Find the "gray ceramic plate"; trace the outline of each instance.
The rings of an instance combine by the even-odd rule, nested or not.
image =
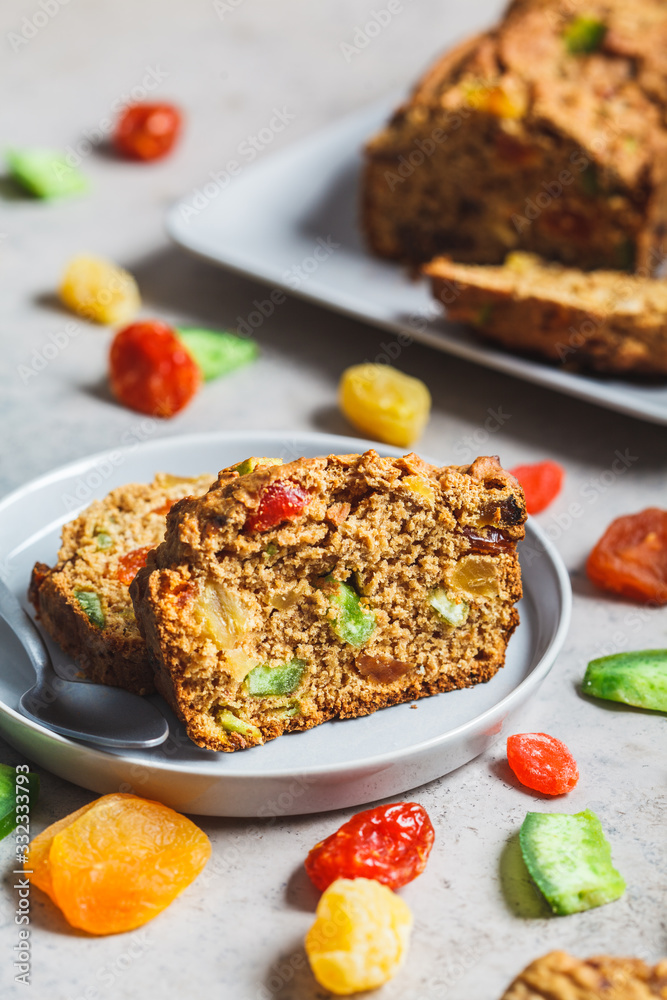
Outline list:
[[[399,95],[357,112],[262,160],[226,182],[207,178],[170,211],[167,223],[171,235],[180,245],[201,257],[393,332],[404,332],[433,348],[620,412],[663,424],[667,423],[667,383],[663,378],[654,384],[576,374],[486,346],[463,328],[445,320],[430,295],[427,283],[414,281],[399,265],[371,257],[363,245],[358,225],[359,177],[362,145],[380,127],[399,100]]]
[[[520,605],[521,623],[509,645],[506,666],[488,684],[420,700],[416,711],[405,704],[386,709],[364,718],[328,723],[307,732],[285,736],[262,747],[229,755],[197,749],[159,697],[154,698],[168,715],[173,732],[168,742],[157,749],[135,752],[106,752],[57,735],[17,714],[18,697],[32,684],[32,671],[22,650],[5,628],[0,629],[0,732],[15,747],[38,765],[95,792],[128,791],[157,799],[183,812],[229,816],[271,816],[334,810],[399,794],[453,770],[478,755],[501,735],[509,717],[537,688],[548,673],[562,645],[569,622],[571,595],[568,575],[559,557],[539,528],[529,522],[521,553],[525,596]],[[279,455],[285,460],[321,454],[358,452],[372,443],[324,434],[222,433],[169,438],[86,458],[37,479],[6,497],[0,504],[0,566],[7,581],[24,603],[31,568],[36,560],[54,563],[62,525],[77,512],[71,507],[78,497],[81,508],[120,484],[151,479],[157,470],[192,476],[225,467],[252,454]],[[396,449],[375,445],[384,454],[402,454]]]

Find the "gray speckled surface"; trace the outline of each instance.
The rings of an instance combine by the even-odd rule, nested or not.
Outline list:
[[[2,302],[0,489],[3,493],[77,456],[117,445],[138,417],[114,404],[103,382],[110,332],[78,322],[76,337],[27,382],[18,373],[71,318],[56,305],[52,294],[67,257],[85,249],[115,257],[138,275],[147,315],[194,323],[229,324],[250,311],[262,288],[196,261],[169,246],[161,230],[165,206],[233,157],[242,139],[262,128],[276,106],[287,107],[296,118],[272,145],[279,146],[411,79],[444,42],[493,17],[497,3],[404,2],[403,9],[373,42],[346,62],[340,48],[368,18],[372,6],[355,0],[217,2],[191,3],[69,0],[23,45],[15,37],[40,7],[18,0],[2,4],[3,138],[12,144],[68,146],[107,116],[114,101],[140,82],[150,68],[165,77],[152,94],[176,99],[188,112],[185,139],[173,157],[156,166],[127,165],[97,151],[83,160],[94,187],[88,197],[50,206],[15,197],[4,183],[0,192]],[[516,730],[551,731],[566,741],[578,757],[582,780],[566,801],[546,801],[519,788],[508,773],[502,747],[413,794],[432,815],[438,841],[425,875],[402,891],[417,919],[405,969],[380,994],[388,1000],[493,1000],[527,961],[557,946],[579,953],[639,954],[654,960],[667,952],[665,917],[665,717],[581,699],[576,686],[589,657],[613,649],[665,646],[667,610],[646,611],[594,593],[581,570],[585,554],[612,516],[665,502],[665,431],[413,346],[401,357],[404,369],[428,381],[435,411],[420,446],[442,460],[462,461],[479,452],[498,452],[506,465],[552,456],[567,467],[567,487],[541,519],[571,570],[575,601],[571,632],[552,674],[517,722]],[[195,995],[221,996],[231,989],[238,1000],[312,1000],[326,995],[314,985],[300,947],[317,899],[300,866],[308,848],[347,817],[343,814],[255,822],[205,819],[200,822],[213,841],[213,858],[205,873],[161,917],[134,933],[98,939],[75,933],[37,890],[32,894],[32,997],[47,1000],[130,1000],[156,992],[165,1000]],[[209,429],[317,429],[350,432],[336,408],[336,383],[343,366],[376,355],[383,333],[290,299],[258,331],[263,356],[256,365],[205,389],[182,415],[158,428],[160,436]],[[589,806],[598,812],[629,888],[622,901],[570,918],[550,918],[517,859],[516,833],[527,809],[575,811]],[[3,998],[26,996],[26,987],[12,984],[16,897],[11,872],[13,837],[0,843],[4,904],[0,918],[0,988]],[[31,818],[35,832],[91,799],[90,794],[43,772],[43,795]],[[510,414],[498,432],[484,430],[489,407]],[[629,456],[625,472],[613,472],[617,450]],[[0,759],[16,764],[16,752],[3,744]]]

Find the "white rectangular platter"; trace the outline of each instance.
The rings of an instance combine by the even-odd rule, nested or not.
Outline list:
[[[212,174],[170,210],[167,223],[172,238],[187,250],[225,267],[395,333],[407,335],[433,348],[629,415],[662,424],[667,424],[667,379],[651,384],[577,374],[485,346],[461,326],[448,322],[430,296],[426,281],[413,281],[401,266],[372,257],[364,247],[358,221],[359,183],[362,144],[385,120],[396,102],[396,98],[363,109],[232,176],[224,172]]]

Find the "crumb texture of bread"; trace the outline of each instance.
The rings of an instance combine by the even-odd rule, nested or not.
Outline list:
[[[557,0],[513,0],[499,25],[451,50],[432,67],[383,130],[368,142],[362,189],[362,223],[371,249],[379,255],[417,265],[443,253],[465,263],[501,263],[508,251],[522,249],[584,269],[637,269],[652,274],[663,260],[667,222],[667,5],[661,0],[590,0],[583,8]]]
[[[54,568],[38,562],[32,571],[29,595],[40,622],[48,633],[74,661],[82,674],[93,682],[121,687],[138,694],[153,693],[155,688],[144,642],[139,632],[129,594],[129,578],[133,560],[124,566],[122,561],[128,554],[157,546],[163,539],[168,508],[186,495],[204,492],[211,484],[213,476],[189,478],[160,473],[151,484],[131,484],[114,489],[105,499],[95,501],[80,515],[63,527],[61,548]],[[146,553],[139,551],[136,558],[142,563]]]
[[[517,624],[521,583],[516,544],[524,536],[525,502],[520,486],[493,457],[479,458],[471,466],[435,468],[413,454],[394,460],[370,451],[364,454],[301,459],[284,466],[262,467],[244,475],[225,472],[205,496],[181,501],[171,509],[164,543],[152,553],[130,587],[136,615],[154,667],[157,687],[178,713],[194,742],[208,749],[230,751],[256,746],[285,732],[307,729],[330,719],[364,715],[390,705],[486,681],[503,665],[507,643]],[[287,489],[307,499],[301,510],[263,529],[251,529],[270,499]]]
[[[518,976],[503,995],[501,1000],[654,1000],[658,998],[667,1000],[667,960],[651,967],[638,958],[599,956],[583,960],[574,957],[563,951],[554,951],[534,961]]]
[[[447,258],[435,258],[423,271],[431,280],[434,297],[445,307],[449,318],[470,325],[485,338],[498,342],[509,349],[540,355],[559,364],[613,374],[667,375],[667,283],[660,280],[612,271],[583,271],[544,261],[532,254],[516,251],[509,255],[502,266],[480,266],[456,263]]]

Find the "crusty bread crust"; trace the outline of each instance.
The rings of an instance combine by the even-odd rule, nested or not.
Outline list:
[[[560,364],[614,374],[667,375],[667,284],[662,281],[608,271],[583,272],[544,262],[533,255],[514,253],[502,267],[457,264],[446,258],[437,258],[424,268],[424,273],[431,278],[433,294],[446,308],[449,319],[469,324],[484,337],[511,349],[540,355]]]
[[[491,458],[480,458],[470,466],[435,468],[412,454],[402,459],[381,458],[373,450],[364,455],[301,459],[283,467],[261,468],[247,475],[225,472],[205,497],[181,501],[170,511],[165,542],[152,553],[130,588],[136,614],[154,668],[157,687],[185,723],[189,736],[200,746],[225,752],[257,745],[286,732],[307,729],[330,719],[363,716],[383,707],[489,680],[503,664],[507,643],[519,620],[514,604],[522,594],[516,543],[524,535],[525,504],[520,485]],[[364,604],[375,616],[377,628],[360,649],[345,642],[332,630],[327,586],[332,574],[335,580],[354,582]],[[264,531],[249,530],[245,524],[267,490],[279,483],[295,484],[312,498],[302,514]],[[249,671],[262,664],[279,665],[297,659],[308,666],[298,688],[284,697],[251,697],[244,683]],[[467,574],[462,585],[470,608],[469,619],[458,629],[438,619],[427,599],[432,588],[454,579],[457,572]],[[220,721],[222,713],[243,723],[231,730]]]
[[[371,249],[379,255],[417,265],[442,253],[468,263],[500,263],[511,249],[523,249],[582,268],[637,269],[652,274],[664,257],[667,228],[667,7],[662,0],[592,0],[583,8],[557,0],[514,0],[498,26],[457,46],[430,69],[384,128],[368,142],[361,194],[362,226]],[[581,16],[599,21],[605,32],[592,51],[569,51],[567,29]]]
[[[584,960],[577,959],[562,951],[554,951],[532,962],[514,981],[500,1000],[654,1000],[660,998],[667,1000],[667,961],[663,961],[652,968],[638,958],[599,956]]]
[[[189,493],[205,491],[211,483],[210,475],[195,479],[158,474],[153,484],[132,484],[115,489],[104,500],[96,501],[78,517],[64,526],[57,564],[52,568],[42,563],[35,564],[28,594],[41,623],[49,634],[74,661],[83,675],[94,682],[121,687],[138,694],[155,692],[152,670],[148,662],[144,642],[138,630],[126,581],[118,579],[119,560],[130,551],[159,544],[163,537],[168,506]],[[76,595],[77,591],[97,594],[104,619],[104,625],[96,624],[86,613]]]

